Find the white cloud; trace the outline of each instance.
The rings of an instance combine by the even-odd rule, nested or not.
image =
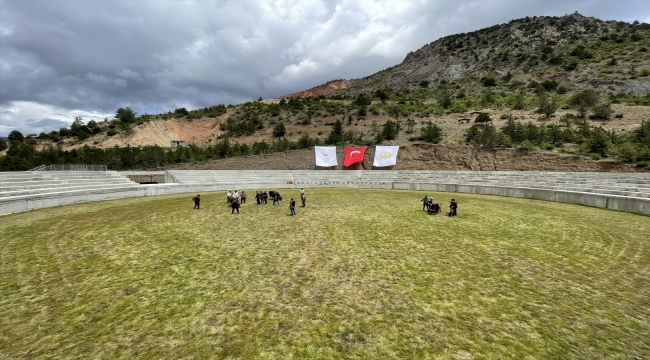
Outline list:
[[[14,102],[7,106],[0,106],[0,134],[7,134],[13,130],[19,130],[25,135],[32,133],[46,132],[68,126],[72,123],[75,117],[80,116],[86,123],[91,120],[102,121],[106,118],[112,118],[115,114],[77,109],[71,110],[33,102],[25,102],[20,101]]]

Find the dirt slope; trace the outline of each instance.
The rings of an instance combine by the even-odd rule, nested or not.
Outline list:
[[[163,147],[169,147],[172,140],[183,140],[193,144],[205,144],[211,136],[220,134],[219,125],[220,122],[213,119],[205,119],[189,121],[173,119],[165,121],[154,121],[148,122],[136,128],[131,136],[127,137],[118,136],[108,137],[97,146],[105,148],[112,147],[116,145],[122,147],[127,145],[138,146],[157,145]]]
[[[348,88],[350,84],[350,80],[333,80],[326,83],[307,90],[295,93],[289,95],[283,96],[283,98],[300,97],[317,97],[321,95],[327,95],[336,91]]]
[[[648,168],[637,168],[629,165],[610,162],[599,161],[571,156],[555,154],[520,151],[508,149],[487,149],[464,146],[445,145],[413,144],[400,147],[397,164],[393,167],[381,168],[372,168],[375,147],[368,148],[363,165],[359,163],[345,169],[357,170],[363,169],[406,170],[462,170],[485,171],[505,171],[509,170],[524,171],[552,171],[599,172],[650,172]],[[314,152],[312,148],[281,153],[224,159],[198,164],[181,164],[167,169],[217,170],[221,169],[278,170],[323,169],[315,166]],[[343,163],[343,147],[339,147],[338,152],[339,164]],[[335,169],[344,169],[342,165],[338,165]]]

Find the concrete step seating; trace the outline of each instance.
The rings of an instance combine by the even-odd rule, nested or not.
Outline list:
[[[62,197],[72,194],[93,191],[105,192],[116,191],[123,191],[132,188],[138,188],[140,185],[121,175],[114,171],[110,172],[83,172],[64,171],[60,172],[41,172],[19,173],[0,173],[0,199],[7,201],[12,201],[19,198],[26,198],[43,195],[55,195],[60,193]]]
[[[205,171],[167,171],[175,183],[190,184],[231,185],[238,188],[245,188],[246,184],[277,186],[290,182],[296,186],[325,185],[367,185],[397,183],[465,185],[479,185],[501,187],[539,189],[572,192],[581,192],[646,198],[650,198],[650,174],[638,173],[581,173],[559,172],[522,172],[506,171],[502,172],[492,171],[481,172],[465,171],[398,171],[318,170],[289,170],[285,171],[263,170],[238,171],[226,170],[207,170]]]

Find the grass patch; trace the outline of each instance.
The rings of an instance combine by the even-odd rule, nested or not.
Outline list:
[[[431,216],[421,211],[422,192],[325,189],[307,189],[308,208],[297,207],[298,217],[289,217],[288,199],[299,194],[283,190],[283,206],[244,204],[239,215],[231,215],[222,193],[203,194],[202,210],[192,210],[191,194],[79,204],[0,217],[0,358],[199,358],[517,358],[647,358],[650,354],[650,217],[573,205],[521,199],[427,192],[446,207],[452,197],[459,199],[459,217]]]

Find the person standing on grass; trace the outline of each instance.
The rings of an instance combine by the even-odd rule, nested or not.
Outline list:
[[[228,191],[227,196],[227,204],[230,204],[231,203],[231,199],[232,195],[231,191]]]
[[[275,192],[273,196],[273,201],[272,205],[275,205],[277,203],[279,205],[281,205],[281,201],[280,203],[281,198],[280,194],[277,192]]]
[[[293,198],[290,199],[290,204],[289,208],[291,212],[291,216],[296,216],[295,207],[295,202]]]
[[[194,209],[200,209],[200,194],[198,194],[191,200],[193,200],[195,205],[194,204]]]
[[[305,191],[302,191],[300,196],[301,196],[302,207],[306,207],[306,198],[304,192]]]
[[[246,203],[246,199],[247,195],[246,195],[245,191],[242,191],[241,196],[241,203],[242,205]]]
[[[237,199],[233,199],[231,203],[231,205],[232,209],[231,214],[234,214],[235,210],[236,210],[239,215],[240,211],[239,213],[239,207],[240,207],[239,203]]]
[[[268,202],[268,194],[265,190],[262,195],[263,203],[266,205]]]
[[[457,216],[457,209],[458,205],[455,199],[452,198],[449,206],[450,210],[449,216],[451,217],[453,216]]]
[[[427,195],[425,195],[425,197],[421,200],[423,203],[423,211],[427,211],[429,208],[429,199]]]

